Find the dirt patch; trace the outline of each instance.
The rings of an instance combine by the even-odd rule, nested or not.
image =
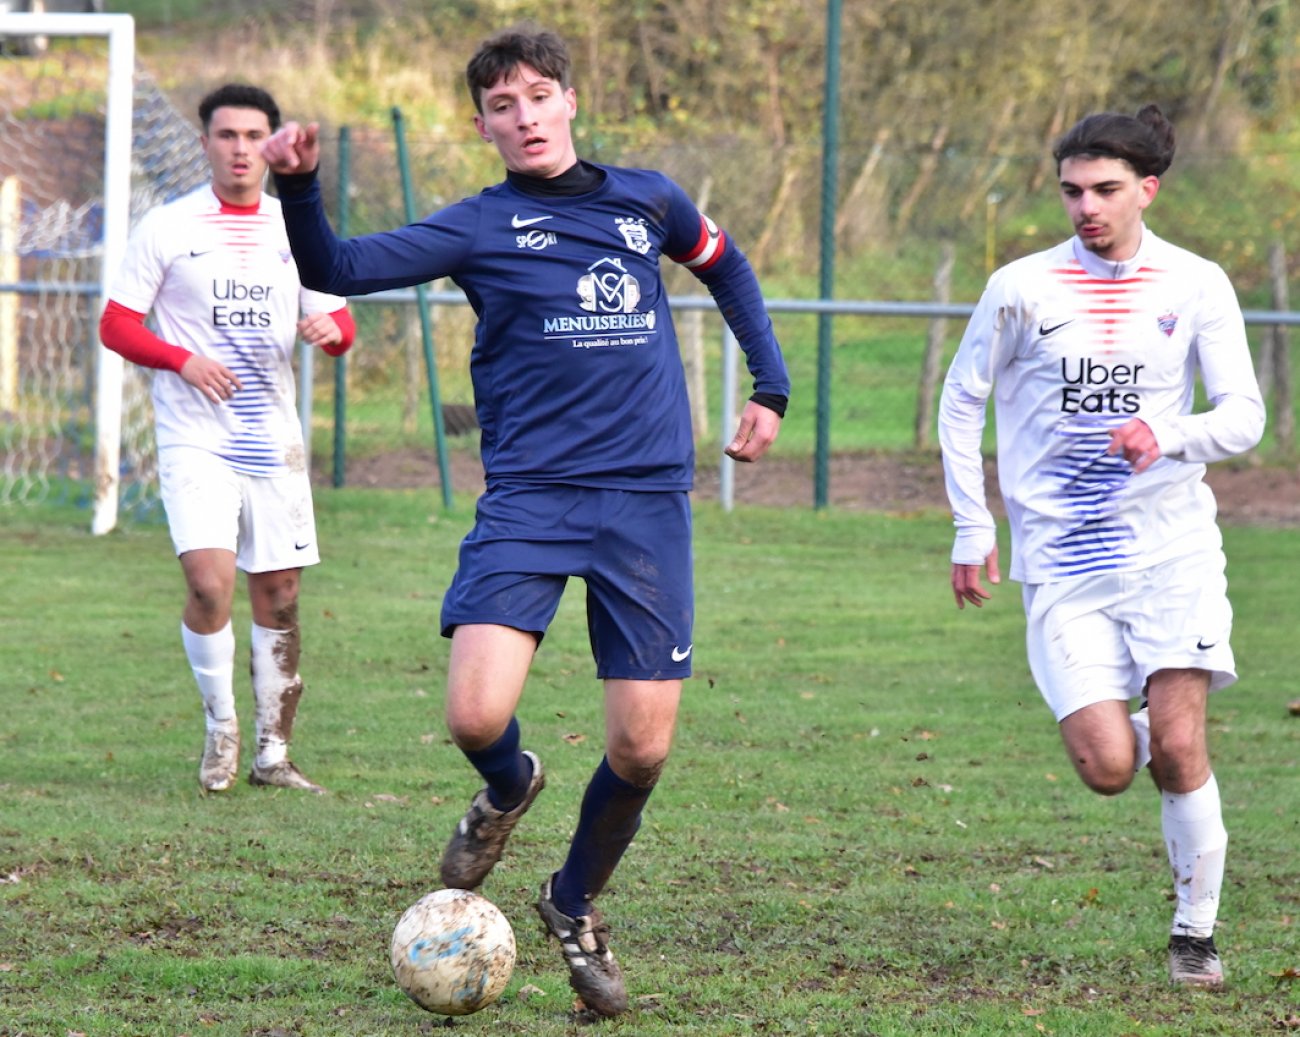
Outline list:
[[[834,455],[827,468],[827,503],[837,509],[906,512],[929,509],[947,510],[941,466],[936,456],[881,454]],[[1300,528],[1300,466],[1270,466],[1239,463],[1211,465],[1206,476],[1218,499],[1221,519],[1229,524],[1250,524]],[[815,474],[811,459],[766,458],[759,463],[734,466],[734,499],[738,504],[813,507]],[[347,485],[382,488],[439,487],[436,453],[431,449],[392,452],[348,461]],[[483,487],[483,472],[477,457],[468,450],[449,451],[450,483],[459,492],[480,493]],[[694,496],[702,500],[717,500],[720,493],[719,468],[701,465]],[[1001,510],[990,464],[988,482],[992,507],[1000,516]],[[316,477],[319,485],[328,484],[330,473],[317,470]]]

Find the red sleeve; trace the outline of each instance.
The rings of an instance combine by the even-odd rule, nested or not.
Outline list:
[[[133,363],[152,368],[169,370],[178,373],[185,363],[193,354],[184,348],[166,342],[144,326],[145,315],[110,300],[107,304],[99,324],[100,338],[105,346]]]
[[[356,329],[355,322],[349,310],[345,307],[331,313],[330,315],[335,321],[339,328],[342,338],[339,343],[321,347],[328,355],[336,357],[343,355],[351,348],[355,338]]]

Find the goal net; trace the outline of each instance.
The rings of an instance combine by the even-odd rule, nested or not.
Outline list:
[[[134,69],[134,25],[129,15],[0,15],[0,509],[70,499],[90,507],[93,532],[110,531],[121,512],[145,516],[159,509],[148,372],[126,364],[98,343],[98,317],[120,263],[130,223],[147,209],[197,186],[207,176],[195,126],[174,110],[151,80]]]

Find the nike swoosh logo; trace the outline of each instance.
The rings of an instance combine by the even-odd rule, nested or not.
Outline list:
[[[688,658],[691,654],[693,647],[693,643],[684,650],[680,650],[675,646],[671,653],[671,657],[674,662],[681,662]]]
[[[1199,650],[1208,650],[1214,647],[1217,643],[1216,641],[1206,645],[1202,640],[1198,639],[1196,647]]]
[[[196,258],[208,254],[214,250],[191,250],[190,255],[192,258]]]
[[[295,550],[299,551],[304,550],[309,547],[311,542],[299,543],[295,542],[294,546]]]
[[[1046,321],[1041,322],[1038,329],[1040,337],[1046,337],[1063,327],[1073,322],[1072,318],[1049,326]]]
[[[512,215],[511,226],[515,229],[522,229],[553,218],[551,215],[546,215],[529,218],[521,218],[518,214]]]

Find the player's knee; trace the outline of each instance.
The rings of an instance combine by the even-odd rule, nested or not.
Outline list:
[[[227,611],[232,594],[232,587],[217,577],[200,575],[191,578],[188,583],[189,599],[192,607],[206,618],[211,619],[218,617]]]
[[[298,625],[299,582],[296,572],[290,571],[282,573],[260,574],[249,580],[249,592],[254,604],[255,614],[260,615],[275,629],[290,629]]]
[[[503,735],[510,718],[508,714],[504,719],[496,713],[479,707],[471,700],[449,702],[446,715],[448,733],[457,747],[463,751],[480,751],[494,744]]]
[[[1085,777],[1084,781],[1091,790],[1103,796],[1113,796],[1121,794],[1129,788],[1132,783],[1133,773],[1125,775],[1108,775],[1098,778],[1089,778]]]
[[[1099,795],[1112,796],[1122,793],[1128,789],[1135,776],[1135,770],[1131,762],[1126,765],[1115,761],[1110,762],[1080,758],[1076,758],[1074,762],[1078,775],[1088,788]]]
[[[657,784],[667,759],[667,746],[660,748],[654,746],[625,743],[619,746],[607,746],[607,754],[612,768],[619,777],[636,787],[642,789],[651,789]]]
[[[1192,730],[1175,727],[1171,729],[1153,730],[1150,747],[1152,758],[1166,769],[1177,767],[1186,763],[1193,763],[1204,758],[1206,754],[1203,740]]]

